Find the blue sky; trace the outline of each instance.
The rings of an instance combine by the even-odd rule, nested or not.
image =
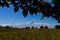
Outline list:
[[[30,21],[35,20],[39,22],[42,22],[52,24],[57,24],[57,21],[53,18],[49,17],[51,18],[45,18],[42,20],[40,20],[40,19],[42,15],[41,13],[38,13],[38,15],[34,15],[36,14],[32,15],[28,14],[29,15],[25,18],[22,14],[22,10],[21,8],[18,12],[14,13],[14,10],[12,6],[10,8],[4,7],[5,8],[0,7],[0,24],[3,24],[1,25],[6,24],[24,24]]]

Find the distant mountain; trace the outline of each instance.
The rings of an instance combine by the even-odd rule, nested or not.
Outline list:
[[[40,22],[35,21],[37,20],[32,20],[32,21],[25,23],[27,24],[22,25],[18,24],[19,25],[9,25],[11,26],[20,28],[25,27],[32,27],[32,26],[40,28],[38,27],[43,26],[47,26],[52,28],[54,25],[52,24]]]
[[[31,20],[33,21],[29,22],[24,26],[30,27],[34,26],[35,27],[46,26],[50,27],[51,26],[53,25],[46,23],[42,23],[35,21],[37,20]]]

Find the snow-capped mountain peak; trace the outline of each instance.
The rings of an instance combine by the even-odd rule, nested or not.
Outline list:
[[[11,26],[20,28],[25,27],[32,27],[32,26],[40,28],[38,27],[42,26],[46,26],[51,27],[55,25],[44,22],[37,22],[36,20],[32,20],[32,21],[25,23],[27,24],[19,25],[11,25]]]
[[[39,23],[35,20],[33,20],[29,23],[27,24],[30,24]]]
[[[34,26],[35,27],[46,26],[50,26],[48,27],[53,26],[51,24],[42,22],[38,22],[35,20],[33,20],[29,22],[24,26],[30,27]]]

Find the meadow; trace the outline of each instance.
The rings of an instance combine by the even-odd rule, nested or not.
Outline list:
[[[60,30],[58,29],[45,29],[41,28],[35,29],[31,29],[19,28],[2,28],[4,27],[0,28],[0,40],[60,40]]]

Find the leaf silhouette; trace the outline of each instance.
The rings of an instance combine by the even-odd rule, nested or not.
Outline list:
[[[26,17],[28,13],[29,12],[25,9],[23,9],[23,16]]]
[[[9,7],[9,5],[7,1],[8,0],[3,0],[4,5],[6,5],[6,7]]]
[[[9,5],[10,4],[6,3],[6,7],[9,7]]]
[[[19,7],[17,6],[15,7],[14,8],[14,12],[17,12],[19,9]]]
[[[37,15],[38,13],[42,12],[43,15],[44,15],[44,17],[51,17],[53,18],[59,22],[60,21],[60,0],[52,0],[52,3],[46,2],[44,0],[0,0],[0,8],[2,6],[2,7],[5,7],[6,6],[6,7],[9,7],[10,4],[13,5],[14,8],[14,12],[16,12],[19,11],[19,8],[23,9],[23,13],[22,13],[25,18],[27,15],[28,14],[28,10],[31,15],[36,14]],[[52,5],[51,5],[53,2],[54,6],[52,7]],[[25,9],[25,6],[27,9]],[[17,3],[16,1],[18,1]],[[9,4],[10,1],[10,4]],[[27,10],[27,9],[29,9]]]
[[[0,6],[4,7],[5,6],[4,3],[0,3]]]

